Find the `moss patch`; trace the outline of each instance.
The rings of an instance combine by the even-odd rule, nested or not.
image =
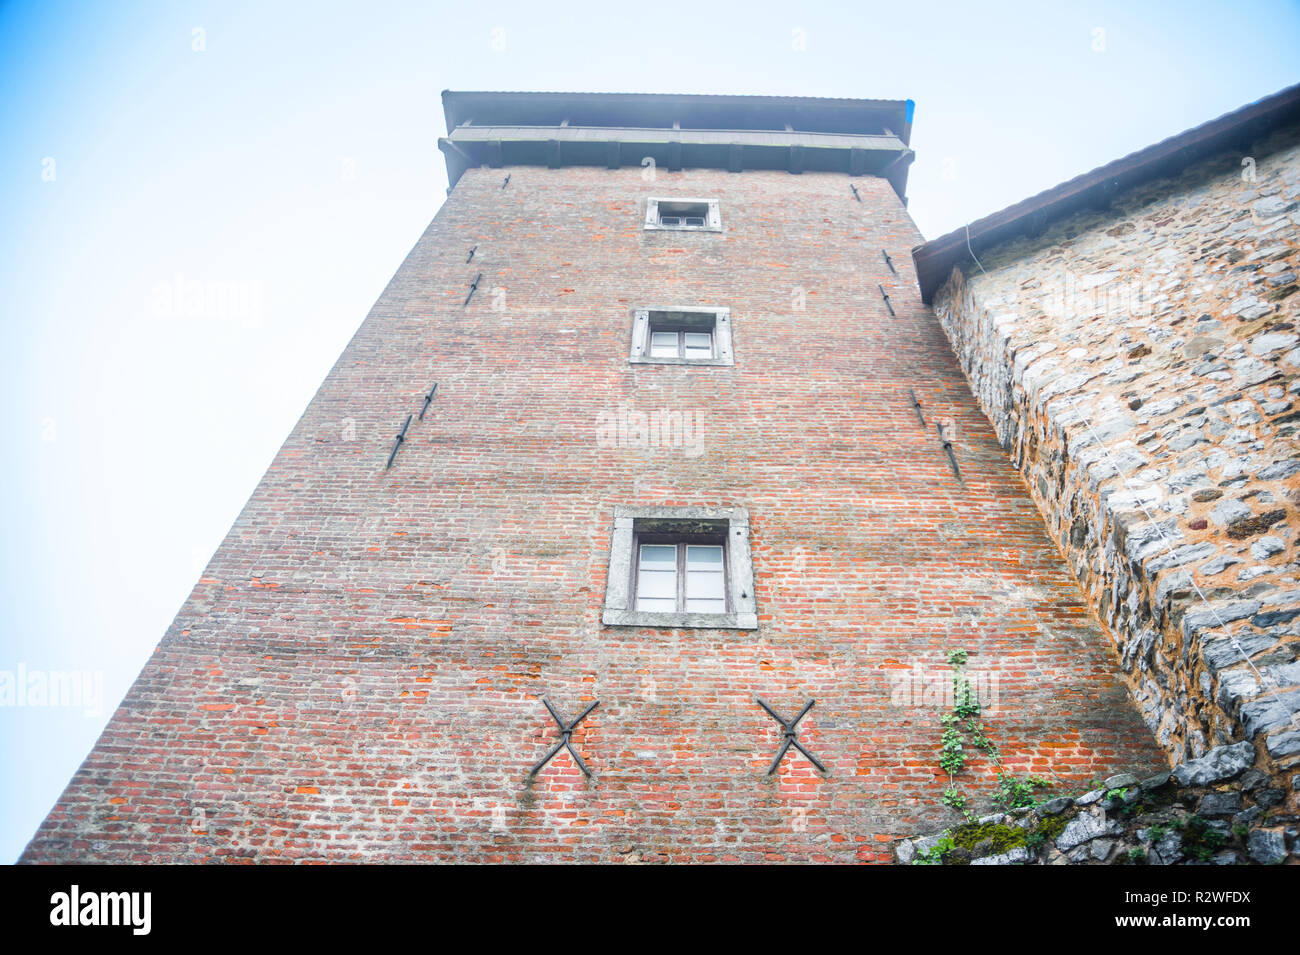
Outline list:
[[[1044,841],[1054,841],[1064,830],[1069,820],[1066,815],[1062,814],[1049,817],[1041,821],[1034,831],[1036,835],[1040,835]]]
[[[974,852],[978,847],[981,855],[997,855],[1025,845],[1027,834],[1025,830],[1003,824],[985,823],[969,823],[957,827],[953,832],[953,840],[954,846]]]

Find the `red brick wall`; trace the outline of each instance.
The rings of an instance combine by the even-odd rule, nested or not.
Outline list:
[[[885,181],[781,172],[666,171],[517,168],[472,170],[462,179],[331,372],[100,741],[26,851],[23,860],[888,860],[894,839],[953,821],[939,800],[938,708],[901,701],[890,675],[939,662],[949,647],[970,649],[968,669],[998,674],[998,709],[985,719],[1008,765],[1081,783],[1095,776],[1167,765],[1124,695],[1115,659],[968,389],[938,323],[920,303],[908,250],[921,238]],[[749,508],[760,625],[758,631],[636,630],[600,626],[614,505],[729,505]],[[680,368],[627,363],[633,306],[678,303],[732,308],[736,366]],[[704,449],[601,447],[597,420],[623,407],[702,412]],[[721,197],[722,235],[642,231],[646,195]],[[788,715],[815,696],[800,736],[830,770],[824,778],[796,753],[773,780],[762,775],[780,740],[775,723],[752,702],[759,694]],[[588,782],[562,754],[529,785],[525,773],[556,738],[541,695],[568,717],[601,700],[574,737],[596,776]],[[956,484],[933,430],[922,430],[906,395],[913,387],[929,419],[951,416],[965,485]],[[396,430],[434,380],[439,394],[387,473],[382,469]],[[976,789],[991,783],[985,762],[974,760]],[[889,290],[898,317],[888,315],[876,283]],[[484,277],[468,308],[461,303],[479,271]]]

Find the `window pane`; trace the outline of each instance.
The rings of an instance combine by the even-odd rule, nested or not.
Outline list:
[[[684,332],[685,353],[687,357],[710,357],[712,353],[712,333]]]
[[[660,216],[660,224],[666,226],[679,226],[681,223],[681,218],[677,216]]]
[[[651,339],[651,356],[674,357],[678,355],[677,332],[652,332]]]
[[[638,596],[637,605],[637,611],[662,612],[667,612],[671,613],[676,611],[676,599],[650,599]]]
[[[686,607],[688,611],[699,613],[725,613],[725,576],[723,572],[723,547],[716,545],[688,545],[686,555],[687,571],[686,578]]]
[[[725,613],[725,600],[688,599],[686,603],[686,608],[688,612],[697,613],[715,613],[720,614]]]
[[[640,550],[640,566],[644,569],[666,569],[675,571],[676,565],[676,545],[658,545],[642,544]]]
[[[701,571],[688,571],[686,590],[688,599],[702,598],[707,599],[721,599],[725,598],[724,585],[724,577],[721,572]]]
[[[677,545],[656,545],[646,544],[641,546],[637,582],[637,610],[656,612],[673,612],[677,610]]]
[[[723,548],[719,545],[688,545],[687,550],[687,564],[689,569],[712,569],[717,570],[721,568]]]
[[[641,570],[638,579],[638,596],[654,599],[671,599],[676,600],[676,574],[672,571],[651,571]],[[703,594],[703,596],[714,596],[711,594]]]
[[[705,220],[701,217],[686,217],[684,224],[688,226],[701,227],[705,226]]]

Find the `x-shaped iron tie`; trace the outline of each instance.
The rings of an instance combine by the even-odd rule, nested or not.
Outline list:
[[[578,753],[571,744],[572,733],[581,721],[597,706],[599,701],[594,701],[575,719],[570,723],[566,723],[544,696],[541,700],[560,729],[561,739],[529,772],[529,776],[533,776],[538,772],[563,748],[567,749],[581,771],[589,778],[592,774]]]
[[[766,775],[771,775],[776,772],[782,759],[792,745],[800,752],[821,772],[826,772],[824,765],[803,746],[796,737],[796,726],[815,704],[815,699],[809,700],[793,720],[787,721],[762,699],[756,697],[756,702],[781,725],[783,730],[784,740]]]

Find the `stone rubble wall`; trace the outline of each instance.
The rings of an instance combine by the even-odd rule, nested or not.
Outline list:
[[[1161,773],[1141,780],[1129,773],[1108,778],[1102,786],[1076,798],[1062,796],[1034,806],[986,816],[934,835],[905,840],[896,847],[896,859],[903,864],[987,865],[1037,864],[1146,865],[1207,864],[1216,865],[1296,863],[1297,858],[1297,816],[1285,807],[1286,789],[1271,784],[1266,773],[1254,767],[1256,755],[1253,745],[1246,741],[1217,749],[1168,773]]]
[[[953,274],[935,296],[934,309],[978,399],[1120,654],[1120,666],[1147,723],[1173,764],[1202,757],[1212,749],[1246,740],[1271,792],[1281,786],[1294,813],[1300,755],[1300,567],[1297,543],[1300,526],[1300,336],[1295,328],[1300,311],[1300,131],[1290,130],[1190,168],[1176,179],[1150,183],[1118,196],[1109,209],[1076,213],[1037,236],[1005,244]]]

